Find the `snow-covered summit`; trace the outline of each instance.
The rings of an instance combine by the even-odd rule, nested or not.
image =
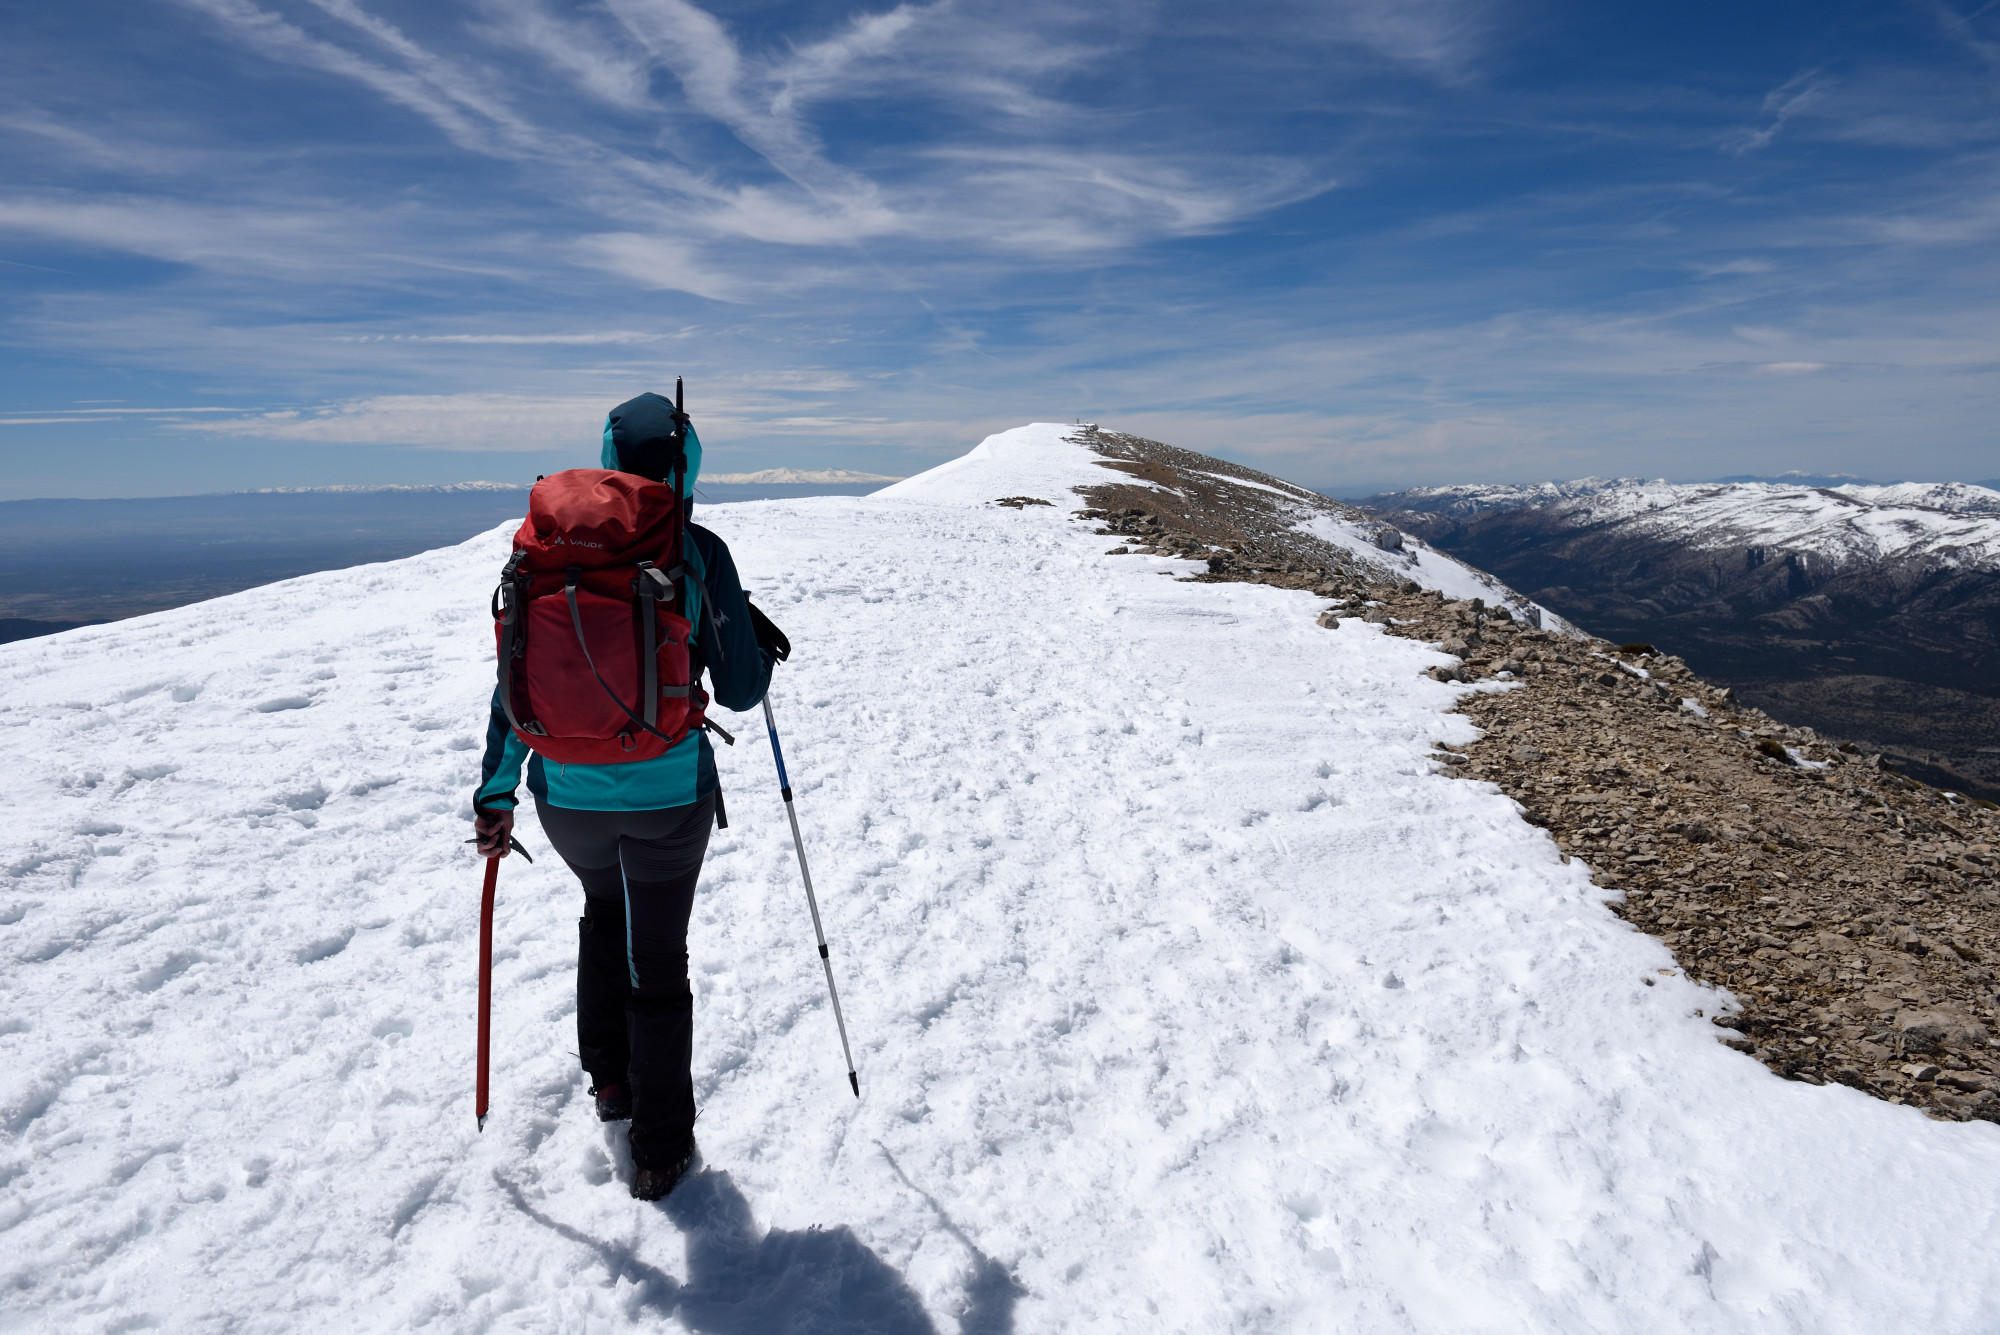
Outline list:
[[[1201,504],[1226,507],[1267,533],[1282,534],[1294,544],[1317,548],[1380,579],[1409,580],[1455,599],[1476,597],[1515,603],[1553,629],[1568,627],[1555,613],[1536,606],[1488,574],[1413,540],[1349,505],[1251,469],[1128,436],[1073,425],[1037,423],[991,436],[969,453],[882,491],[877,496],[964,505],[987,505],[1006,495],[1032,495],[1060,508],[1111,482],[1156,493],[1199,496]],[[1133,477],[1122,467],[1126,454],[1143,450],[1151,465]]]
[[[989,436],[971,451],[878,492],[878,497],[956,505],[986,505],[1000,496],[1033,494],[1062,510],[1068,509],[1077,488],[1100,484],[1107,479],[1098,455],[1081,443],[1076,426],[1053,423],[1034,423]]]
[[[878,496],[711,506],[704,512],[796,649],[772,691],[861,1070],[863,1099],[848,1094],[773,773],[749,719],[720,761],[732,825],[714,836],[692,929],[702,1170],[659,1207],[628,1198],[622,1132],[596,1123],[571,1051],[577,887],[526,814],[519,832],[540,860],[503,864],[496,938],[493,1117],[478,1135],[471,1110],[479,867],[463,844],[492,672],[487,602],[512,526],[408,560],[310,576],[155,615],[0,648],[10,805],[0,890],[0,1323],[39,1329],[867,1331],[1977,1331],[2000,1324],[1991,1246],[2000,1135],[1989,1125],[1940,1125],[1847,1089],[1789,1084],[1719,1043],[1706,1017],[1729,1001],[1674,974],[1669,952],[1604,911],[1601,892],[1494,788],[1437,774],[1431,743],[1470,738],[1430,649],[1354,619],[1320,630],[1308,594],[1261,585],[1182,583],[1185,560],[1108,556],[1052,491],[1100,466],[1032,427]],[[985,502],[1024,493],[1056,504],[1009,509]]]

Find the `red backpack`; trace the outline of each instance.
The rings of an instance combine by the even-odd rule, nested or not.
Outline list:
[[[516,735],[529,747],[557,763],[606,764],[656,759],[703,724],[706,702],[691,656],[691,636],[702,587],[684,558],[685,518],[678,487],[619,471],[575,468],[538,480],[493,601],[498,657],[499,698]]]

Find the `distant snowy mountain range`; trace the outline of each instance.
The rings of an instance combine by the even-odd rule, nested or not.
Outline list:
[[[1378,516],[1493,574],[1596,634],[1670,647],[1704,675],[1732,682],[1767,710],[1843,735],[1872,739],[1941,781],[1983,790],[2000,790],[2000,685],[2000,489],[1969,483],[1846,483],[1832,487],[1773,482],[1675,484],[1637,479],[1588,478],[1539,484],[1426,487],[1372,497],[1362,502]]]
[[[1851,474],[1820,474],[1794,470],[1779,475],[1735,475],[1705,480],[1717,483],[1733,483],[1758,482],[1797,486],[1801,485],[1834,488],[1850,485],[1869,487],[1887,485],[1965,485],[1961,484],[1882,484]],[[1973,485],[1987,489],[2000,490],[2000,478],[1981,480]]]
[[[1830,557],[1874,559],[1922,550],[1953,551],[1974,562],[1991,561],[2000,551],[2000,490],[1967,483],[1844,484],[1835,488],[1768,482],[1674,484],[1659,480],[1593,478],[1534,484],[1425,487],[1368,498],[1364,504],[1378,511],[1395,510],[1468,519],[1493,512],[1532,509],[1560,514],[1565,527],[1578,528],[1607,523],[1631,523],[1702,548],[1767,541],[1820,552]]]

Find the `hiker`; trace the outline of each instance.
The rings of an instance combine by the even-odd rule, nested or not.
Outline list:
[[[706,723],[700,677],[706,667],[717,703],[736,711],[755,709],[768,687],[773,658],[762,643],[727,545],[690,519],[701,443],[676,403],[647,392],[611,410],[603,433],[602,469],[558,473],[538,483],[503,582],[501,681],[493,696],[481,780],[473,799],[478,852],[488,858],[507,856],[522,761],[544,835],[584,886],[576,987],[579,1053],[601,1121],[628,1120],[635,1198],[658,1200],[688,1171],[695,1155],[687,928],[711,824],[727,824]],[[510,656],[510,632],[526,643]],[[639,609],[659,609],[650,628]]]

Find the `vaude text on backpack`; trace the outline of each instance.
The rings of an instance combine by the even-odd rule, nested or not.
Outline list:
[[[575,764],[621,763],[657,758],[703,724],[707,697],[698,684],[690,640],[703,583],[687,565],[681,468],[663,484],[628,472],[573,468],[538,481],[493,602],[500,700],[516,736],[550,761]]]

